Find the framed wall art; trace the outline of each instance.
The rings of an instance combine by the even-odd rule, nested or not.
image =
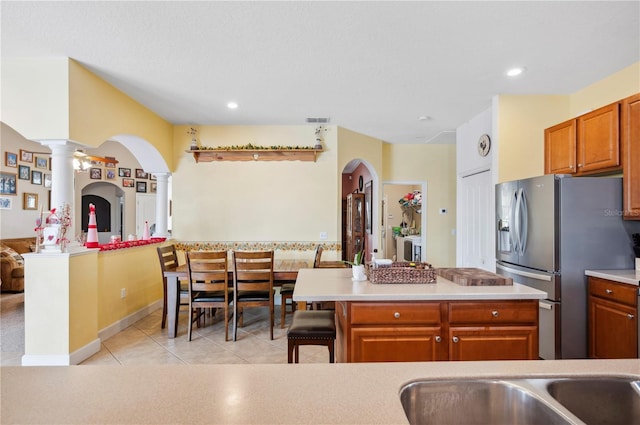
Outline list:
[[[18,170],[18,175],[19,179],[26,180],[30,180],[31,178],[31,171],[29,166],[23,165],[19,165]]]
[[[151,182],[149,186],[149,192],[152,193],[157,193],[157,182]]]
[[[131,169],[129,168],[120,168],[119,167],[118,172],[119,177],[128,178],[132,177],[131,176]]]
[[[90,168],[90,179],[94,179],[101,180],[102,178],[102,169],[100,168]]]
[[[135,177],[138,179],[148,179],[148,173],[147,173],[142,169],[135,169]]]
[[[116,168],[116,165],[117,163],[114,157],[105,157],[106,160],[105,165],[106,168]]]
[[[43,175],[44,181],[44,187],[47,188],[51,188],[52,184],[52,175],[50,174],[45,174]]]
[[[17,195],[17,173],[10,173],[0,172],[0,195]]]
[[[6,197],[2,196],[1,198],[0,196],[0,209],[12,209],[13,198],[9,197]]]
[[[116,178],[115,171],[116,170],[107,169],[105,175],[106,179],[109,180],[113,180]]]
[[[133,188],[135,186],[134,179],[130,178],[123,178],[123,183],[122,181],[123,187],[129,187]]]
[[[18,158],[16,153],[9,152],[5,152],[5,166],[13,168],[17,168],[17,160]]]
[[[141,193],[146,193],[147,191],[147,182],[139,181],[137,181],[136,184],[136,192]]]
[[[42,157],[35,157],[35,167],[37,168],[44,169],[48,169],[48,158]]]
[[[43,173],[39,171],[32,171],[31,174],[31,183],[37,185],[42,185],[42,175]]]
[[[34,193],[24,193],[23,196],[23,209],[26,210],[36,210],[38,205],[38,195]]]
[[[23,162],[33,163],[33,154],[32,152],[20,149],[20,161]]]

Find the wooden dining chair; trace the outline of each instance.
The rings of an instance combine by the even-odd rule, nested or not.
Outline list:
[[[175,245],[171,244],[171,245],[162,246],[157,248],[157,252],[161,268],[163,287],[163,310],[162,315],[161,328],[164,329],[166,325],[167,311],[167,279],[164,275],[165,271],[175,268],[179,265]],[[181,301],[188,296],[188,285],[184,282],[180,282],[179,300],[178,301],[180,305],[188,305],[188,301]]]
[[[296,310],[296,303],[292,299],[293,293],[295,289],[295,282],[288,282],[282,284],[280,288],[281,300],[281,329],[285,329],[286,314],[288,313],[287,308],[288,304],[291,308],[289,313],[293,314]],[[288,303],[287,300],[291,301]]]
[[[270,337],[273,341],[274,313],[274,291],[273,287],[274,273],[274,255],[273,251],[233,251],[234,275],[234,283],[233,287],[234,299],[233,332],[233,340],[236,341],[238,324],[243,322],[241,316],[245,308],[249,307],[268,306],[270,314]]]
[[[187,263],[189,294],[189,303],[190,319],[188,325],[188,340],[191,342],[193,322],[201,320],[204,316],[205,309],[222,309],[224,313],[225,341],[228,341],[229,305],[233,300],[233,291],[228,282],[228,260],[226,251],[191,251],[186,254]]]
[[[345,268],[346,264],[341,261],[322,261],[321,258],[323,251],[323,247],[319,243],[316,247],[314,258],[313,268]],[[326,301],[324,302],[313,302],[309,307],[313,310],[335,310],[335,302]]]

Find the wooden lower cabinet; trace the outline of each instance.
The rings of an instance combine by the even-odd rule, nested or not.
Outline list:
[[[457,360],[538,359],[538,300],[521,301],[496,301],[454,302],[443,301],[405,302],[336,302],[337,331],[336,358],[337,362],[379,362]]]
[[[597,359],[638,358],[638,327],[637,308],[638,287],[593,277],[589,277],[589,299],[588,303],[589,315],[589,357]]]

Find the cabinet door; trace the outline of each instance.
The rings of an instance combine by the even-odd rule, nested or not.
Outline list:
[[[545,130],[545,174],[570,174],[576,172],[576,120],[573,119],[549,128]]]
[[[449,360],[467,361],[478,360],[529,360],[538,359],[538,342],[536,326],[472,327],[453,327],[449,328]]]
[[[638,321],[635,308],[589,295],[589,357],[603,359],[626,358],[638,358],[638,333],[637,329]]]
[[[625,219],[640,220],[640,94],[635,95],[623,100],[622,104],[621,119],[621,135],[623,154],[624,217]]]
[[[446,360],[446,353],[440,327],[370,327],[351,327],[352,348],[351,355],[351,362],[400,362]]]
[[[577,171],[583,173],[612,170],[621,167],[620,150],[619,123],[619,103],[614,103],[583,115],[577,118],[577,156],[578,160]]]

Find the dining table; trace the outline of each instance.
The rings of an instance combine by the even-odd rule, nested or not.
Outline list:
[[[163,273],[167,280],[167,326],[169,338],[175,338],[177,334],[180,303],[180,280],[186,280],[188,276],[187,267],[186,263],[176,267],[167,269]],[[297,280],[298,271],[301,269],[314,267],[312,261],[301,259],[274,259],[274,286],[280,286],[285,283],[293,283]],[[229,282],[233,283],[233,271],[230,267],[229,272]]]

